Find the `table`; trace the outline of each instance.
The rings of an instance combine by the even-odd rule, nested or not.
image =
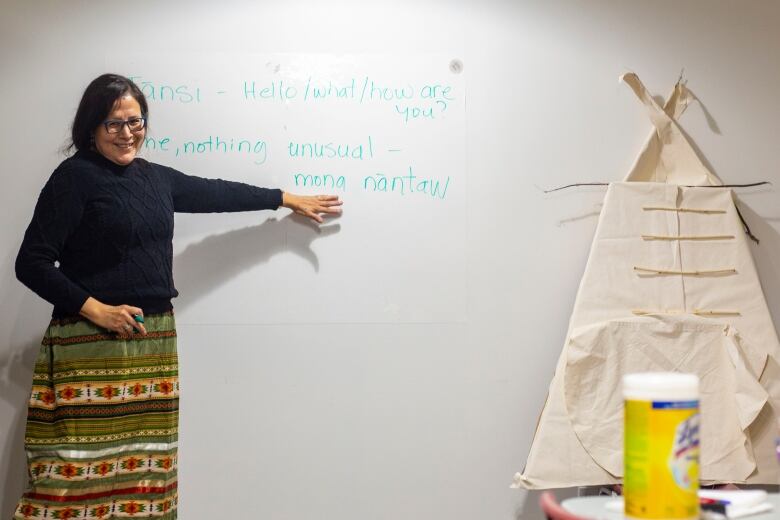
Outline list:
[[[566,499],[561,502],[561,506],[567,510],[573,513],[587,518],[601,520],[624,520],[622,513],[614,512],[605,509],[605,503],[620,498],[611,496],[585,496]],[[778,520],[780,517],[780,493],[768,493],[768,501],[773,504],[774,509],[766,513],[742,517],[748,520]]]

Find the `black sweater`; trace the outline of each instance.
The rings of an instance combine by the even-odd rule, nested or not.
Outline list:
[[[136,158],[127,166],[116,165],[96,152],[80,151],[60,164],[43,188],[16,260],[16,273],[19,280],[54,306],[53,317],[76,316],[90,295],[103,303],[114,305],[125,304],[141,307],[145,313],[163,312],[172,308],[171,299],[178,295],[172,277],[172,241],[174,226],[174,212],[200,213],[249,211],[278,208],[282,202],[282,192],[236,182],[188,176],[174,169]]]

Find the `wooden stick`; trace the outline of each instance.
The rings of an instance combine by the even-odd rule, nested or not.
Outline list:
[[[746,221],[741,213],[738,205],[735,200],[735,208],[738,216],[743,226],[745,232],[749,237],[752,240],[757,244],[760,243],[759,239],[752,233]]]
[[[684,235],[676,236],[654,235],[642,235],[642,240],[669,240],[667,241],[676,240],[718,240],[733,239],[736,238],[732,235],[691,236]]]
[[[727,212],[724,210],[702,209],[694,208],[679,208],[671,207],[649,206],[644,206],[643,210],[671,211],[682,212],[696,213],[711,214],[724,214]]]
[[[635,271],[662,275],[666,274],[671,275],[688,275],[695,276],[724,274],[735,274],[737,273],[736,269],[730,268],[711,270],[681,271],[677,271],[657,269],[634,266],[633,268]]]
[[[675,310],[661,309],[657,310],[645,309],[632,309],[632,313],[636,315],[664,314],[670,314],[675,315],[685,313],[681,310]]]
[[[678,185],[682,187],[697,188],[741,188],[752,187],[770,184],[772,183],[767,181],[744,184],[705,185]],[[542,190],[546,193],[557,191],[574,187],[587,186],[607,186],[611,183],[603,182],[589,182],[585,183],[579,183],[571,184],[547,190]]]
[[[631,313],[637,315],[665,314],[670,315],[679,315],[686,314],[686,311],[678,309],[632,309]],[[742,314],[738,311],[734,310],[713,310],[695,309],[690,313],[699,316],[710,316],[731,315],[738,316]]]
[[[550,193],[561,190],[567,189],[572,187],[589,186],[608,186],[610,183],[602,182],[590,182],[588,183],[581,183],[571,184],[554,188],[553,189],[543,190],[544,193]]]
[[[693,314],[701,316],[731,315],[738,316],[742,314],[736,310],[714,310],[694,309]]]

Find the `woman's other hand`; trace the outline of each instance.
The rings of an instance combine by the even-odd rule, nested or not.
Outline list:
[[[292,210],[297,214],[307,217],[319,223],[323,222],[322,214],[326,214],[337,215],[341,213],[341,208],[342,202],[337,195],[326,195],[304,196],[283,192],[283,206]]]
[[[104,304],[93,298],[89,297],[81,308],[80,314],[88,319],[95,324],[106,329],[122,334],[130,334],[135,328],[142,334],[146,335],[146,330],[143,323],[136,321],[135,316],[143,317],[143,312],[140,308],[127,305],[112,306]]]

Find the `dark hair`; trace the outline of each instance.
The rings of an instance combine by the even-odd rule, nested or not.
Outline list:
[[[128,94],[134,98],[140,105],[142,116],[146,117],[148,127],[148,106],[144,94],[132,80],[123,76],[115,74],[103,74],[92,81],[85,90],[82,97],[73,122],[71,136],[71,143],[66,147],[66,151],[73,150],[87,150],[92,146],[95,129],[104,121],[120,98]]]

